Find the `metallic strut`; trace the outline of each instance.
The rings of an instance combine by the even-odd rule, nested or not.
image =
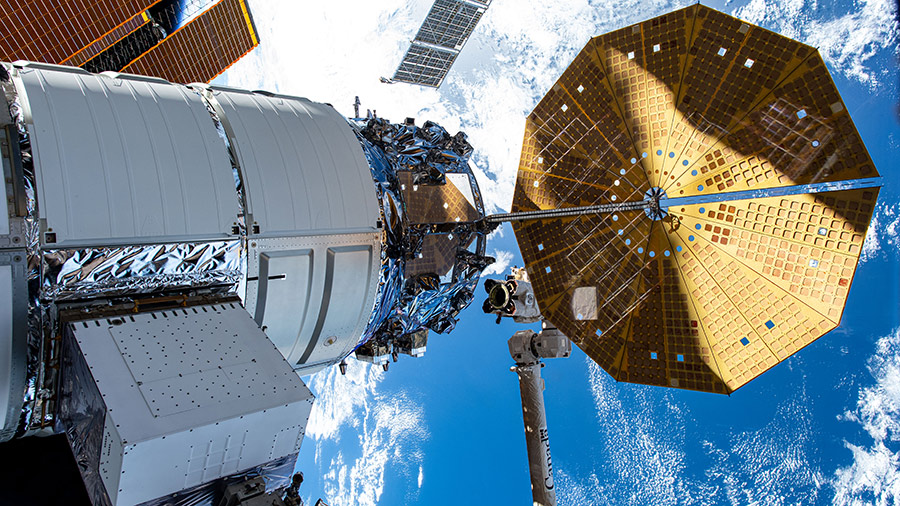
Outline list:
[[[485,217],[484,222],[491,224],[507,222],[569,217],[596,214],[605,214],[626,211],[651,209],[664,212],[671,206],[679,206],[771,197],[819,193],[844,190],[870,188],[882,186],[882,177],[833,182],[816,183],[794,186],[707,194],[685,197],[667,198],[664,193],[654,198],[646,198],[641,201],[602,204],[598,205],[531,211],[495,214]]]
[[[578,207],[509,213],[494,214],[488,216],[484,219],[488,223],[496,223],[542,219],[549,218],[578,216],[592,214],[601,214],[644,209],[650,206],[650,201],[641,201],[637,202],[629,202],[615,203]]]

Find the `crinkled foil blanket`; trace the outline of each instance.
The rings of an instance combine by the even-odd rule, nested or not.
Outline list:
[[[414,184],[423,185],[447,184],[446,173],[465,174],[474,181],[468,161],[472,148],[462,131],[451,137],[445,129],[429,121],[421,127],[404,124],[392,124],[381,118],[369,118],[352,121],[372,171],[382,209],[385,237],[378,301],[360,345],[372,338],[388,341],[426,328],[442,334],[455,328],[458,313],[472,302],[480,272],[495,259],[484,256],[486,236],[489,231],[483,228],[483,223],[409,224],[398,177],[400,171],[411,171]],[[460,238],[459,245],[474,244],[474,252],[461,246],[457,249],[455,263],[449,276],[425,275],[405,277],[405,263],[419,254],[426,234],[451,233]],[[484,216],[484,209],[477,185],[473,185],[473,195],[479,215]]]

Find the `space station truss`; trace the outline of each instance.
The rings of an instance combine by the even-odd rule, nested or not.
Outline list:
[[[439,87],[484,13],[490,4],[490,0],[436,0],[417,33],[393,77],[393,81],[410,83],[424,86]]]
[[[591,39],[528,118],[512,210],[522,212],[572,208],[572,215],[517,221],[513,226],[543,314],[617,380],[722,393],[733,391],[839,325],[881,181],[819,53],[811,47],[698,4]]]

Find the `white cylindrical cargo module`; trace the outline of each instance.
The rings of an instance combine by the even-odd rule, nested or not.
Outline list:
[[[209,86],[203,94],[215,111],[230,142],[243,179],[249,242],[245,306],[279,349],[302,374],[312,373],[353,351],[371,316],[377,292],[382,240],[379,209],[370,168],[357,139],[348,124],[331,106],[293,97]]]
[[[382,259],[381,212],[372,173],[353,126],[328,105],[297,98],[198,85],[184,86],[149,77],[111,73],[94,75],[77,68],[18,61],[1,85],[13,114],[4,114],[2,147],[8,220],[0,220],[0,407],[0,442],[22,433],[23,398],[32,397],[31,428],[55,417],[67,432],[94,504],[143,502],[297,455],[313,398],[299,377],[342,360],[359,344],[376,305]],[[42,349],[48,333],[65,341],[61,347]],[[37,375],[28,376],[29,359],[42,367]]]
[[[382,243],[379,208],[370,169],[352,127],[330,106],[299,98],[198,85],[188,87],[149,77],[110,73],[94,75],[78,68],[29,63],[17,65],[14,78],[31,143],[40,249],[47,250],[107,250],[112,247],[203,245],[222,250],[242,279],[244,304],[286,358],[305,375],[348,354],[356,346],[375,304]],[[83,271],[65,279],[43,280],[52,287],[70,283],[70,291],[84,289],[85,282],[103,283],[94,269],[90,279],[78,277]],[[119,263],[114,267],[123,271],[106,280],[147,277]],[[191,254],[184,253],[182,266],[171,265],[172,274],[186,273],[198,266],[188,264]]]
[[[216,480],[296,458],[313,398],[300,379],[354,354],[366,361],[376,350],[420,356],[429,331],[452,331],[459,312],[471,302],[480,272],[493,260],[485,256],[484,209],[468,159],[472,149],[462,132],[452,136],[436,124],[392,124],[377,117],[344,119],[329,105],[295,97],[199,84],[182,85],[151,77],[114,73],[92,74],[75,67],[20,62],[0,68],[0,94],[10,108],[0,108],[1,142],[8,219],[0,219],[0,441],[37,432],[65,429],[93,503],[141,502],[172,493],[196,494]]]

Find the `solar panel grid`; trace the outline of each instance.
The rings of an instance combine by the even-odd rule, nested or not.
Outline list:
[[[820,84],[814,88],[798,85],[795,81],[822,83],[820,73],[828,72],[824,66],[815,65],[818,56],[806,61],[800,70],[806,69],[812,76],[788,79],[779,89],[775,91],[759,110],[750,115],[744,126],[729,134],[717,145],[724,147],[719,152],[725,151],[725,142],[740,146],[750,154],[729,153],[727,162],[714,167],[701,165],[699,174],[691,176],[689,171],[682,177],[683,187],[679,194],[689,195],[701,193],[699,185],[709,189],[714,185],[720,189],[737,185],[736,189],[783,186],[813,182],[846,180],[877,175],[866,150],[849,116],[835,91],[826,92]],[[820,97],[814,106],[812,100],[801,98],[807,93]],[[782,90],[790,90],[790,95]]]
[[[709,330],[701,325],[693,326],[693,322],[705,321],[698,317],[686,290],[684,283],[678,273],[678,265],[674,259],[660,254],[668,245],[664,234],[659,233],[648,249],[657,252],[656,260],[650,262],[649,268],[655,271],[659,277],[659,287],[654,289],[648,301],[656,300],[655,307],[649,308],[651,313],[659,312],[666,316],[659,329],[635,328],[635,334],[659,338],[661,333],[665,343],[665,354],[658,359],[664,360],[668,375],[667,386],[719,392],[725,391],[718,362],[712,354],[708,340]]]
[[[685,23],[685,11],[677,11],[621,31],[610,39],[603,38],[604,44],[599,50],[608,57],[607,63],[613,65],[615,82],[621,99],[618,105],[632,124],[632,136],[642,153],[653,154],[663,145],[671,121],[674,92],[680,73],[680,54],[685,51],[685,42],[678,43],[679,38],[684,39]],[[659,186],[659,160],[653,156],[647,156],[642,160],[651,186]]]
[[[490,2],[475,0],[436,0],[394,74],[393,80],[426,86],[439,87],[449,71],[460,51],[474,30]]]
[[[700,9],[685,74],[684,83],[679,94],[679,109],[687,113],[687,119],[695,118],[701,120],[700,129],[708,133],[706,138],[698,141],[700,149],[685,149],[668,159],[664,173],[671,176],[665,185],[667,189],[680,186],[678,195],[691,195],[696,186],[682,180],[695,169],[692,164],[712,150],[728,152],[735,146],[746,146],[739,139],[723,139],[735,126],[745,124],[747,115],[753,110],[759,109],[773,88],[792,73],[811,53],[808,46],[714,11],[707,14],[707,9]],[[684,160],[688,161],[688,166],[678,165]],[[683,130],[689,130],[693,125],[684,125]],[[745,156],[728,154],[737,158]]]
[[[830,330],[839,322],[878,190],[868,188],[718,202],[670,208],[665,221],[651,221],[642,210],[625,220],[624,213],[512,222],[543,314],[616,379],[723,393],[733,391]],[[699,5],[592,39],[528,117],[512,211],[563,208],[601,203],[644,200],[635,190],[663,184],[672,196],[714,194],[759,187],[791,186],[801,182],[838,181],[878,175],[818,54],[803,45]],[[595,314],[583,315],[578,293],[600,302]],[[610,150],[617,133],[635,145]]]
[[[449,69],[455,61],[457,53],[449,51],[444,51],[414,43],[410,45],[392,80],[434,87],[438,87],[446,76]]]
[[[653,171],[649,176],[651,186],[664,186],[668,171],[665,167],[672,161],[664,155],[671,152],[672,132],[673,126],[683,121],[683,115],[675,107],[675,101],[683,81],[683,72],[689,55],[688,44],[694,28],[694,9],[687,8],[641,24],[644,35],[644,51],[647,55],[646,70],[652,77],[649,82],[649,105],[648,116],[650,133],[653,143],[647,154],[653,165]]]
[[[483,14],[484,9],[456,0],[436,0],[416,35],[414,40],[440,46],[457,51],[465,44]]]
[[[625,123],[636,151],[644,153],[650,151],[651,144],[646,116],[648,105],[647,93],[648,75],[639,71],[644,60],[644,53],[641,47],[641,36],[640,27],[636,25],[615,31],[600,37],[600,46],[597,48],[601,64],[605,70],[619,111]],[[646,175],[653,174],[652,158],[641,157],[640,161]],[[632,48],[632,50],[623,52],[617,48]]]
[[[0,22],[8,32],[0,41],[0,59],[9,60],[23,59],[53,63],[62,63],[69,57],[150,6],[159,0],[99,0],[91,1],[63,0],[59,1],[39,0],[11,3],[7,0],[0,12]]]
[[[563,76],[530,116],[522,159],[531,161],[522,170],[531,172],[519,186],[522,196],[543,203],[544,208],[563,207],[603,203],[635,197],[641,197],[647,188],[644,177],[625,160],[631,153],[626,135],[620,130],[612,130],[609,134],[617,137],[611,141],[600,130],[609,127],[606,114],[596,122],[587,115],[576,98],[585,88]],[[532,146],[542,147],[531,153]],[[519,202],[521,197],[515,197],[514,201]]]
[[[561,220],[551,226],[538,222],[527,222],[516,230],[517,235],[532,236],[539,246],[537,251],[529,251],[529,256],[535,254],[534,269],[540,272],[539,280],[534,284],[536,294],[543,300],[542,311],[554,322],[552,315],[557,314],[559,320],[576,318],[570,307],[569,290],[580,287],[595,287],[600,300],[611,302],[602,308],[600,316],[591,324],[594,331],[606,332],[621,318],[617,311],[617,303],[631,304],[631,300],[623,296],[632,286],[641,267],[640,255],[627,246],[633,242],[645,242],[651,225],[646,221],[639,218],[643,211],[632,211],[609,216],[585,216],[578,219]]]
[[[221,0],[125,67],[123,71],[133,73],[158,76],[173,82],[186,83],[211,81],[256,45],[254,30],[243,12],[246,8],[243,0]]]
[[[775,364],[774,356],[765,344],[754,331],[751,325],[740,312],[732,300],[730,292],[721,286],[722,280],[716,275],[722,275],[719,266],[708,266],[707,262],[714,260],[703,255],[693,253],[692,249],[686,248],[679,261],[681,273],[684,277],[687,289],[696,305],[698,327],[706,343],[706,347],[714,347],[720,343],[738,343],[741,338],[749,337],[750,345],[733,347],[734,355],[718,355],[717,362],[721,362],[721,368],[718,375],[731,389],[736,375],[734,368],[736,363],[745,364],[747,370],[759,368],[759,364],[768,361],[767,367]],[[742,383],[753,377],[743,378],[739,376],[748,373],[743,369],[737,372],[737,380]]]
[[[70,57],[66,59],[63,63],[76,66],[80,66],[93,58],[105,49],[148,22],[142,13],[134,16],[130,19],[92,43],[86,46]]]
[[[627,323],[622,333],[625,337],[623,352],[617,367],[619,371],[618,379],[625,381],[632,381],[662,386],[668,385],[668,374],[665,342],[660,343],[658,337],[665,327],[664,312],[657,297],[647,303],[637,307],[626,321]]]
[[[646,55],[646,70],[656,78],[649,83],[648,96],[649,107],[648,112],[650,134],[653,150],[666,147],[669,131],[674,115],[674,100],[680,81],[684,60],[687,54],[686,46],[689,26],[686,10],[679,10],[643,24],[643,50]]]
[[[626,239],[617,236],[607,242],[613,248],[606,248],[607,257],[598,259],[590,265],[590,271],[576,280],[576,288],[593,286],[597,291],[598,300],[603,301],[595,320],[578,320],[571,313],[573,290],[568,290],[558,296],[560,303],[548,317],[551,322],[563,321],[563,333],[580,336],[576,342],[584,351],[614,376],[618,378],[624,352],[624,346],[634,309],[648,296],[644,255],[627,246]],[[644,234],[644,239],[639,241],[644,245],[653,225],[645,220],[637,220],[637,234]]]
[[[786,290],[795,294],[810,306],[828,308],[826,315],[837,319],[846,298],[856,259],[861,251],[867,225],[872,215],[877,191],[867,190],[848,190],[821,195],[803,195],[788,197],[772,197],[750,201],[738,201],[727,207],[725,211],[708,210],[697,223],[702,225],[696,234],[709,237],[710,241],[772,279]],[[692,211],[689,206],[685,215]]]
[[[701,320],[710,326],[710,340],[714,351],[723,365],[724,378],[730,389],[737,388],[807,344],[835,325],[827,323],[822,315],[790,298],[782,290],[753,271],[725,256],[703,237],[698,236],[696,247],[685,249],[683,265],[684,276],[697,288],[698,302],[704,305]],[[733,308],[725,317],[714,312],[723,300],[711,300],[710,293],[718,289],[718,299],[724,294]],[[769,327],[765,322],[779,322],[778,326]]]

